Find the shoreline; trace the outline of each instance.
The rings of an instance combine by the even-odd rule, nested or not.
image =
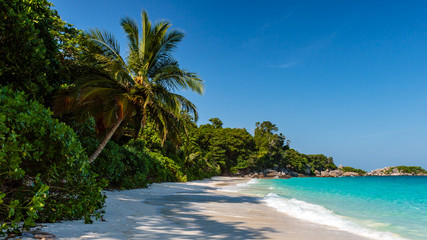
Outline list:
[[[250,178],[232,177],[215,177],[209,180],[197,181],[182,183],[156,183],[146,189],[140,189],[106,192],[107,195],[105,221],[96,221],[92,224],[85,224],[81,221],[44,224],[42,231],[54,234],[57,239],[282,239],[286,238],[296,240],[328,239],[335,240],[343,239],[354,240],[361,240],[366,238],[323,225],[310,223],[279,212],[272,208],[262,203],[260,198],[239,193],[222,191],[220,187],[248,182]]]

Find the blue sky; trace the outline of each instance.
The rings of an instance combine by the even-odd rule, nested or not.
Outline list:
[[[167,19],[177,28],[185,32],[186,36],[174,55],[183,67],[199,74],[206,84],[206,93],[202,96],[185,93],[198,107],[200,117],[199,124],[207,123],[210,118],[219,117],[226,127],[245,128],[252,133],[256,122],[271,121],[291,140],[291,147],[303,153],[321,153],[333,157],[337,164],[348,165],[369,170],[386,166],[403,165],[415,165],[427,168],[427,13],[427,3],[421,1],[285,1],[79,1],[54,0],[55,7],[64,20],[84,30],[94,27],[111,31],[121,42],[122,54],[126,54],[126,37],[119,24],[120,18],[130,16],[140,21],[141,9],[146,9],[152,21]]]

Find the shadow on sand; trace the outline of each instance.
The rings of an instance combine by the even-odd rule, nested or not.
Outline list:
[[[206,187],[202,189],[199,187],[194,189],[190,187],[186,189],[181,189],[173,195],[160,196],[147,198],[144,202],[148,204],[160,206],[160,211],[158,214],[163,218],[172,223],[165,226],[154,218],[147,220],[147,215],[142,219],[136,218],[136,231],[132,235],[132,239],[205,239],[266,239],[269,233],[275,231],[271,228],[251,228],[242,226],[242,222],[215,221],[212,217],[200,214],[195,207],[200,203],[220,203],[216,212],[222,212],[221,203],[231,204],[246,203],[250,203],[259,204],[259,199],[254,197],[242,196],[228,196],[209,193],[207,190],[212,190],[215,188]],[[141,227],[138,226],[140,222]]]

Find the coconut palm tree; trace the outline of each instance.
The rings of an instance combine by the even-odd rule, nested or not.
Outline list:
[[[84,107],[96,118],[97,122],[101,122],[107,130],[106,135],[96,150],[90,157],[90,162],[94,161],[125,119],[131,119],[136,122],[135,135],[136,137],[149,118],[155,123],[164,142],[168,135],[177,135],[181,112],[191,113],[197,120],[197,113],[195,105],[183,96],[176,93],[177,90],[187,89],[202,95],[204,88],[203,81],[195,74],[182,69],[172,55],[173,51],[185,35],[179,30],[169,30],[171,23],[162,21],[152,25],[146,12],[142,10],[142,33],[134,19],[126,17],[121,20],[121,25],[127,35],[129,51],[128,57],[124,58],[120,55],[120,47],[112,34],[98,29],[89,30],[87,34],[95,46],[88,52],[92,60],[91,65],[100,70],[95,73],[85,75],[76,81],[72,97],[68,95],[68,100],[78,107]],[[58,108],[64,107],[64,101],[56,101],[62,106]]]

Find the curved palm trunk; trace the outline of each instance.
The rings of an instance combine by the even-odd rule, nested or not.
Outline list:
[[[124,119],[124,117],[121,118],[120,117],[116,123],[115,123],[102,141],[100,145],[98,147],[90,157],[89,159],[89,163],[91,163],[95,161],[95,160],[102,151],[115,132],[120,125]]]

